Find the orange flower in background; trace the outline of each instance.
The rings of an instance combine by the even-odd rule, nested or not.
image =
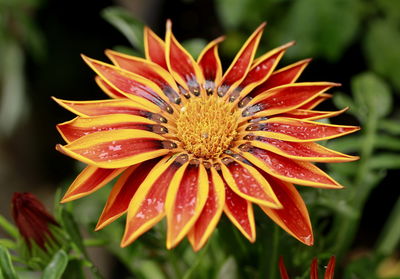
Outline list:
[[[331,96],[324,92],[339,84],[327,82],[295,82],[310,60],[303,60],[281,69],[275,69],[291,42],[253,59],[265,25],[261,25],[244,44],[227,71],[223,74],[217,48],[223,38],[218,38],[207,45],[196,62],[173,36],[168,20],[165,42],[146,27],[144,38],[146,59],[130,56],[109,50],[105,51],[113,65],[83,56],[84,61],[97,73],[96,82],[111,99],[95,101],[70,101],[55,99],[58,103],[78,116],[74,119],[56,126],[67,144],[57,146],[57,150],[88,165],[70,186],[62,201],[67,202],[87,195],[99,189],[121,174],[111,192],[95,229],[101,229],[127,212],[126,230],[120,245],[127,246],[165,217],[167,221],[167,248],[175,247],[186,235],[195,250],[199,250],[207,241],[224,212],[238,229],[253,243],[256,235],[252,203],[257,204],[272,219],[286,231],[305,244],[313,245],[313,234],[306,206],[293,184],[324,188],[343,188],[339,184],[310,162],[347,162],[358,158],[330,150],[313,142],[337,137],[357,131],[359,127],[324,124],[312,121],[337,115],[344,111],[314,111],[314,107]]]
[[[331,256],[331,257],[326,268],[324,276],[324,279],[333,279],[334,277],[334,271],[336,262],[336,258],[335,256]],[[318,279],[318,262],[317,258],[314,258],[311,264],[310,277],[310,279]],[[279,262],[279,267],[281,278],[282,279],[289,279],[289,277],[282,257],[280,257]]]

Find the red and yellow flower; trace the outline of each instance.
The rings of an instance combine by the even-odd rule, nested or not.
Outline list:
[[[324,279],[333,279],[334,277],[334,273],[336,261],[336,257],[335,256],[331,256],[327,265],[326,268],[324,275]],[[318,279],[318,259],[314,258],[312,261],[310,269],[310,279]],[[280,257],[279,262],[279,268],[281,279],[288,279],[291,277],[289,277],[282,257]]]
[[[344,111],[317,111],[312,109],[330,96],[326,91],[339,84],[328,82],[295,82],[310,60],[306,59],[277,70],[276,65],[293,42],[274,49],[255,59],[255,55],[265,24],[261,25],[248,39],[228,69],[223,74],[217,48],[223,38],[218,38],[207,45],[196,61],[175,39],[168,21],[165,42],[146,27],[144,34],[146,59],[130,56],[109,50],[105,51],[112,64],[102,62],[83,56],[84,61],[97,73],[96,82],[111,99],[95,101],[70,101],[55,99],[59,104],[77,115],[76,119],[57,125],[58,129],[67,144],[57,146],[57,150],[88,165],[70,186],[62,201],[66,202],[89,195],[120,175],[110,194],[96,228],[101,229],[127,212],[126,228],[121,245],[129,245],[163,218],[167,219],[167,248],[175,247],[186,235],[195,250],[199,250],[206,242],[224,212],[232,222],[252,243],[256,234],[252,203],[257,204],[272,219],[295,238],[308,245],[313,244],[313,235],[307,209],[294,184],[323,188],[343,188],[340,184],[310,162],[347,162],[358,158],[328,149],[314,142],[337,137],[357,131],[358,127],[326,124],[313,121],[337,115]]]

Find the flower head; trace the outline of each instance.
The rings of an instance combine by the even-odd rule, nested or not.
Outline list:
[[[324,279],[333,279],[334,277],[334,272],[336,260],[336,256],[331,256],[331,257],[326,268],[324,276]],[[318,279],[318,262],[317,258],[314,258],[311,264],[310,277],[310,279]],[[279,262],[279,267],[281,278],[282,279],[289,279],[289,277],[282,257],[280,257]]]
[[[146,27],[144,34],[146,59],[130,56],[109,50],[105,51],[113,65],[83,56],[84,61],[97,73],[96,82],[111,99],[96,101],[70,101],[54,99],[61,105],[77,115],[75,119],[58,125],[58,130],[68,144],[56,146],[59,151],[88,165],[72,184],[62,200],[66,202],[85,196],[97,190],[119,175],[97,224],[98,230],[127,212],[126,228],[121,245],[128,245],[166,216],[167,222],[167,248],[175,247],[186,235],[195,250],[200,249],[206,242],[224,212],[238,229],[251,241],[255,240],[255,225],[253,213],[253,202],[257,205],[282,228],[307,245],[314,243],[307,208],[293,184],[325,188],[342,188],[339,184],[310,162],[346,162],[357,158],[330,150],[313,142],[337,137],[356,131],[357,127],[325,124],[313,121],[343,113],[312,110],[315,106],[331,96],[325,91],[339,84],[328,82],[295,82],[310,60],[303,60],[276,71],[277,64],[291,43],[276,48],[255,59],[255,55],[265,24],[261,25],[248,39],[224,74],[218,54],[218,45],[224,38],[218,38],[207,45],[196,61],[179,43],[172,34],[170,21],[168,21],[165,42]]]
[[[32,250],[34,245],[36,245],[46,252],[49,248],[50,242],[55,243],[57,241],[51,230],[51,226],[59,226],[55,219],[48,212],[40,201],[31,193],[14,193],[12,200],[12,216],[22,237],[30,250]]]

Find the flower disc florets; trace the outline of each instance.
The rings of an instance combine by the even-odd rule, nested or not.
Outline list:
[[[209,159],[218,157],[221,153],[227,149],[237,134],[236,130],[238,123],[238,114],[236,110],[232,111],[230,104],[213,95],[209,97],[191,99],[181,110],[177,123],[177,135],[182,143],[185,150],[197,157]]]

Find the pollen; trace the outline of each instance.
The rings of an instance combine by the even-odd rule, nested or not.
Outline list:
[[[191,154],[200,158],[211,159],[216,158],[227,149],[236,136],[239,116],[238,112],[232,110],[232,106],[220,98],[216,94],[211,96],[205,96],[197,98],[191,98],[181,110],[177,123],[177,136],[186,151]]]

